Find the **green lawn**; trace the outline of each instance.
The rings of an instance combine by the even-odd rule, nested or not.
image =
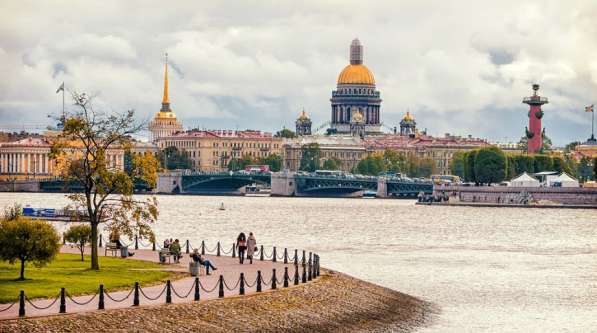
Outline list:
[[[80,261],[80,255],[72,254],[59,254],[53,262],[46,266],[38,268],[30,264],[25,267],[25,281],[18,281],[20,264],[11,265],[7,262],[0,260],[0,303],[10,302],[18,300],[19,291],[24,290],[27,297],[31,299],[35,298],[54,297],[58,295],[61,287],[65,287],[69,295],[92,294],[97,292],[101,283],[107,291],[132,287],[136,281],[143,286],[176,277],[176,273],[160,271],[164,267],[159,264],[145,261],[107,257],[99,257],[100,271],[89,270],[90,257],[85,255],[85,261]]]

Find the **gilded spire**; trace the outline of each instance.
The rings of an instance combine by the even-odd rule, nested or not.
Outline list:
[[[164,89],[163,94],[162,107],[161,112],[171,112],[169,99],[168,92],[168,55],[169,54],[165,53],[165,64],[164,85]]]

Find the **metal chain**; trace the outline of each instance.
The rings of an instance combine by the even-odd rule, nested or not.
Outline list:
[[[39,307],[34,304],[26,297],[25,298],[25,299],[30,305],[36,309],[40,310],[44,310],[49,308],[53,306],[60,298],[60,293],[54,300],[52,303],[45,307]]]
[[[134,290],[134,288],[132,288],[128,295],[123,298],[119,300],[112,298],[108,292],[105,292],[105,295],[111,300],[118,303],[121,302],[122,302],[129,298],[129,297],[132,293]]]
[[[164,288],[162,290],[156,297],[152,298],[148,296],[145,293],[141,287],[139,287],[140,294],[144,296],[147,299],[151,301],[154,301],[158,299],[162,296],[165,291],[167,287],[167,285],[164,285]]]
[[[8,310],[13,307],[16,303],[17,302],[13,302],[13,303],[9,305],[9,306],[4,309],[1,309],[0,312],[3,312]]]
[[[99,294],[94,294],[88,301],[84,302],[78,302],[72,298],[68,292],[66,292],[66,294],[67,298],[71,300],[75,304],[83,306],[88,304],[95,299],[95,297]]]
[[[236,283],[234,287],[232,288],[230,288],[226,282],[225,278],[224,281],[224,285],[227,290],[231,291],[236,290],[236,289],[239,285],[240,281],[240,278],[239,278]]]
[[[251,288],[255,286],[257,282],[257,278],[255,278],[255,282],[254,280],[253,284],[249,284],[247,280],[246,279],[245,277],[245,284],[247,288]]]
[[[226,255],[231,254],[232,250],[232,247],[229,251],[225,251],[222,247],[221,249],[221,253],[222,253]]]
[[[186,299],[194,289],[195,285],[195,282],[194,282],[187,293],[184,297],[179,295],[176,291],[173,284],[172,286],[171,284],[171,289],[176,296],[182,299]]]
[[[218,245],[217,247],[217,243],[216,246],[212,249],[214,250],[209,250],[206,246],[206,253],[212,252],[212,253],[217,251]]]
[[[261,276],[261,280],[263,285],[269,286],[269,282],[266,282],[263,278],[263,276]],[[270,280],[271,282],[271,279]]]
[[[215,286],[210,290],[205,289],[200,281],[199,282],[200,288],[207,293],[211,293],[212,292],[217,288],[218,288],[219,284],[219,282],[216,282]]]

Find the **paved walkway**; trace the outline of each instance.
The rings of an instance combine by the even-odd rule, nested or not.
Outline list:
[[[285,264],[279,259],[275,264],[270,258],[260,262],[258,254],[251,265],[246,260],[243,265],[239,264],[238,258],[232,258],[230,254],[225,256],[205,255],[218,269],[209,276],[202,275],[198,277],[202,287],[209,291],[200,290],[200,300],[218,298],[218,285],[219,275],[223,276],[226,283],[225,290],[225,297],[238,296],[240,287],[237,283],[241,272],[244,272],[246,282],[245,294],[256,293],[256,285],[257,271],[261,270],[263,281],[262,290],[271,289],[272,270],[275,269],[279,288],[281,289],[284,275],[284,268],[288,267],[290,279],[289,285],[292,286],[295,269],[293,261],[294,253],[289,250],[288,257],[289,263]],[[172,292],[172,303],[194,302],[194,288],[195,277],[190,276],[172,282],[173,289],[178,295]],[[132,306],[134,297],[132,288],[122,291],[108,292],[110,297],[104,296],[105,309],[123,308]],[[140,306],[166,304],[166,292],[159,296],[165,288],[165,283],[154,286],[141,288],[144,293],[140,293]],[[66,298],[66,313],[87,312],[97,310],[99,298],[96,293],[95,298],[86,305],[80,305],[75,303],[86,303],[94,296],[77,296],[72,299]],[[59,313],[60,299],[47,309],[36,309],[27,302],[25,303],[26,317],[53,315]],[[158,262],[158,251],[140,249],[135,251],[134,257],[123,259],[124,260],[144,260]],[[185,253],[179,264],[164,265],[164,268],[188,272],[189,255]],[[0,319],[5,319],[18,317],[19,301],[8,310],[0,313]],[[50,305],[55,299],[38,299],[31,302],[36,306],[42,308]],[[79,253],[77,249],[69,246],[62,246],[61,253]],[[299,275],[302,279],[302,266],[300,262],[303,253],[299,251]],[[104,247],[97,250],[100,256],[104,256]],[[0,304],[0,310],[7,308],[11,304]],[[265,253],[271,255],[272,248],[266,249]],[[153,301],[148,298],[158,298]],[[69,286],[65,286],[67,293]],[[91,253],[87,249],[85,253]],[[57,294],[61,291],[57,290]]]

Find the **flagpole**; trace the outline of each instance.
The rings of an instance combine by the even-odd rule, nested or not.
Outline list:
[[[63,81],[62,98],[62,112],[63,124],[64,126],[65,118],[65,94],[64,83]]]

